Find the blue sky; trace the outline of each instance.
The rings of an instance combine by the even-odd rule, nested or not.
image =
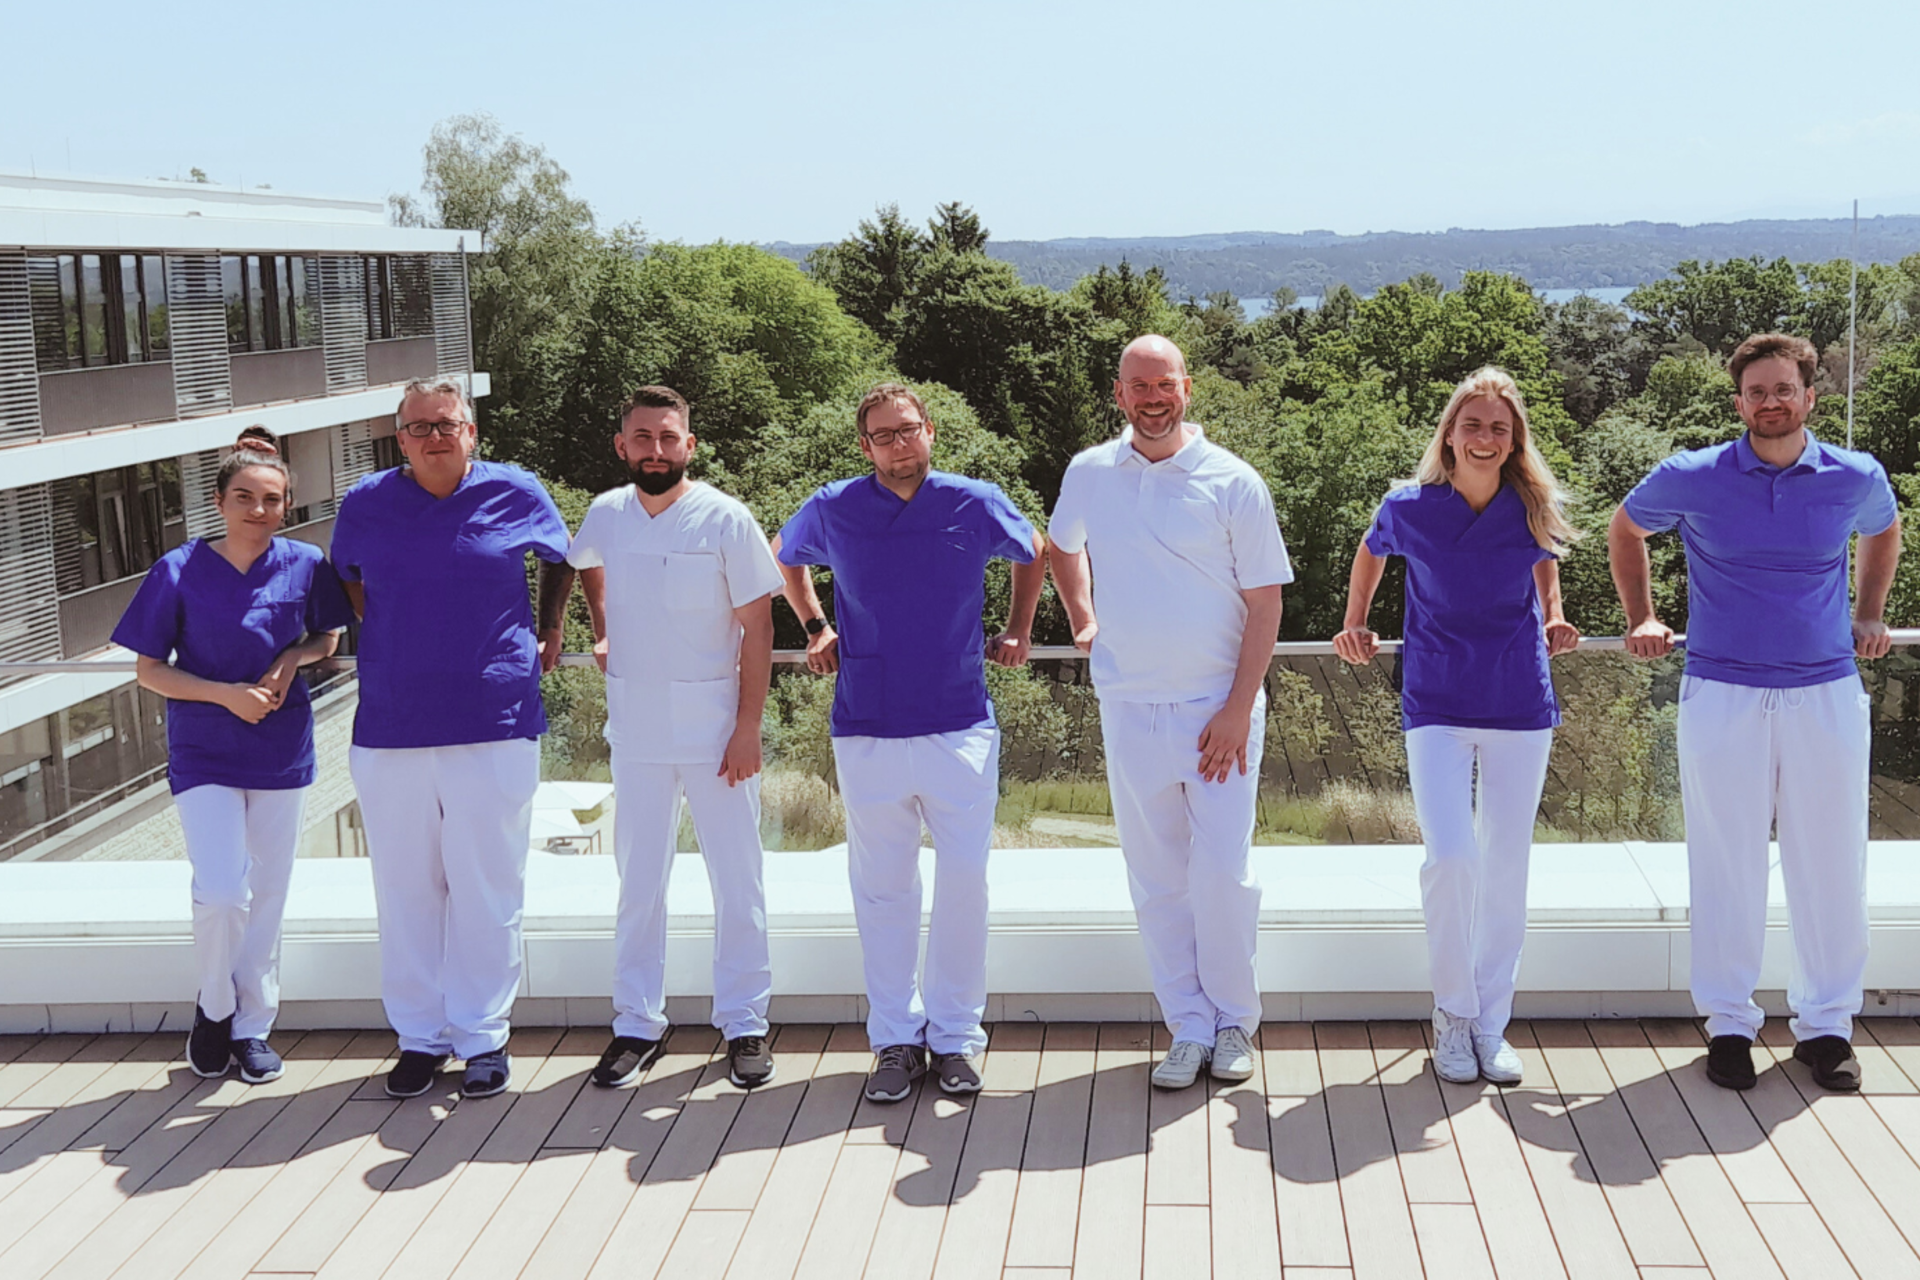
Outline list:
[[[1821,7],[1802,1],[1611,0],[1607,3],[1130,3],[803,4],[732,1],[426,5],[410,0],[335,0],[327,5],[99,0],[78,10],[40,2],[8,14],[9,73],[0,84],[0,168],[113,176],[181,176],[197,164],[217,181],[374,198],[418,185],[420,147],[436,119],[481,110],[550,151],[607,225],[637,219],[654,238],[807,241],[839,237],[882,201],[922,217],[941,199],[971,202],[998,239],[1328,228],[1343,232],[1843,215],[1856,195],[1865,213],[1920,213],[1920,102],[1912,54],[1920,45],[1920,3],[1878,0]]]

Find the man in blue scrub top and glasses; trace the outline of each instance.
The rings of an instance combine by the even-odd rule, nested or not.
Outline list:
[[[1045,570],[1042,540],[997,485],[929,469],[935,429],[920,398],[906,386],[887,382],[871,390],[856,411],[860,448],[875,468],[871,474],[830,484],[811,496],[772,542],[786,579],[785,596],[809,631],[809,669],[839,672],[830,721],[836,765],[847,816],[849,865],[870,1012],[867,1027],[876,1062],[864,1092],[874,1102],[902,1101],[932,1060],[937,1082],[946,1093],[974,1093],[982,1087],[975,1060],[986,1045],[987,864],[998,792],[999,734],[986,690],[983,656],[1009,668],[1024,665]],[[983,637],[984,569],[993,557],[1015,562],[1008,629],[989,640]],[[923,821],[935,841],[935,878],[924,982],[916,982],[923,895],[918,855]],[[808,567],[831,567],[838,632],[827,626]]]
[[[1748,1089],[1756,1082],[1750,1049],[1765,1017],[1755,1001],[1766,928],[1770,828],[1776,826],[1795,957],[1788,989],[1796,1056],[1828,1090],[1858,1090],[1861,1068],[1850,1047],[1852,1019],[1861,1009],[1869,936],[1866,902],[1870,705],[1854,660],[1886,656],[1891,642],[1882,614],[1902,545],[1896,501],[1879,461],[1817,440],[1804,427],[1815,403],[1816,350],[1800,337],[1766,333],[1744,341],[1728,362],[1746,435],[1730,443],[1678,454],[1662,462],[1628,495],[1611,520],[1608,555],[1629,626],[1628,651],[1647,659],[1670,652],[1673,632],[1653,613],[1646,537],[1678,528],[1689,565],[1687,658],[1680,691],[1678,747],[1690,871],[1691,987],[1710,1039],[1706,1075],[1723,1088]],[[1848,603],[1848,551],[1857,534],[1853,606]]]
[[[476,433],[470,404],[459,381],[440,379],[408,383],[398,411],[398,440],[407,465],[367,477],[343,498],[330,553],[363,624],[359,636],[359,699],[349,760],[369,843],[380,934],[383,1003],[402,1052],[385,1085],[391,1097],[423,1095],[448,1057],[464,1059],[463,1095],[484,1098],[507,1088],[509,1015],[522,973],[521,929],[533,796],[539,780],[539,735],[546,730],[534,618],[527,591],[525,555],[533,551],[546,574],[565,561],[570,537],[556,506],[534,475],[517,467],[474,460]]]

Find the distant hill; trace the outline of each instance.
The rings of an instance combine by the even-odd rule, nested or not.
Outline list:
[[[1241,297],[1263,296],[1283,287],[1314,296],[1341,282],[1363,293],[1426,271],[1453,286],[1465,270],[1488,269],[1517,274],[1539,289],[1603,288],[1636,285],[1660,278],[1682,260],[1752,256],[1814,262],[1848,255],[1852,225],[1849,219],[1750,220],[1689,226],[1652,222],[1507,230],[1450,229],[1439,233],[1242,232],[1174,237],[1070,238],[1041,241],[990,241],[987,252],[1014,265],[1025,280],[1063,290],[1103,265],[1115,266],[1124,258],[1136,268],[1162,267],[1175,299],[1225,290]],[[1920,251],[1920,215],[1862,219],[1859,243],[1861,262],[1893,262]],[[815,246],[778,243],[766,247],[800,261]]]

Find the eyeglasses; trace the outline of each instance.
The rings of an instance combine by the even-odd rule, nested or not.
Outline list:
[[[1770,396],[1785,405],[1793,404],[1807,389],[1788,384],[1775,387],[1772,391],[1757,385],[1745,388],[1742,394],[1745,401],[1756,409],[1765,405]]]
[[[419,421],[401,424],[399,430],[416,439],[422,439],[432,435],[456,437],[470,424],[461,421],[436,420],[432,421]]]
[[[864,433],[864,439],[872,446],[881,448],[890,447],[898,441],[910,441],[919,437],[928,424],[924,422],[901,424],[896,428]]]
[[[1168,398],[1178,395],[1183,389],[1184,379],[1163,378],[1155,381],[1135,380],[1125,384],[1126,390],[1133,396],[1137,398],[1152,394]]]

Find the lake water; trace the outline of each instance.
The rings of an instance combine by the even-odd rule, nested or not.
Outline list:
[[[1535,291],[1546,301],[1556,303],[1565,302],[1584,294],[1613,305],[1620,305],[1634,287],[1597,287],[1585,289],[1551,289]],[[1272,297],[1244,297],[1239,300],[1249,320],[1268,314],[1272,309]],[[1310,310],[1317,309],[1322,300],[1318,295],[1301,296],[1294,305]]]

